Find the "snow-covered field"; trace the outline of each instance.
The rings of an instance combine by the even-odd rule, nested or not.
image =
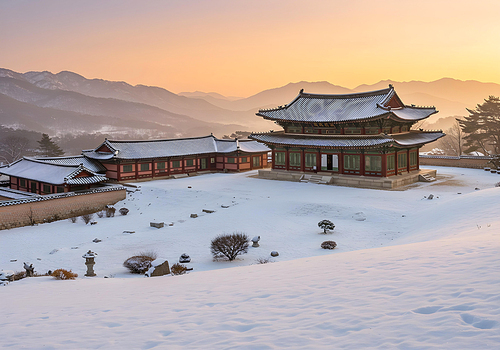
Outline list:
[[[75,281],[56,281],[49,277],[29,278],[0,287],[0,347],[23,348],[82,348],[125,349],[174,348],[233,349],[317,348],[380,349],[500,349],[500,188],[494,188],[500,177],[480,170],[438,167],[438,182],[416,184],[403,191],[383,191],[255,179],[255,172],[235,174],[214,174],[188,178],[140,183],[140,189],[115,206],[130,208],[129,215],[98,219],[97,226],[64,221],[0,232],[0,269],[22,271],[23,261],[33,262],[37,273],[64,267],[81,275]],[[137,253],[150,250],[174,263],[184,251],[191,256],[193,271],[187,275],[150,278],[129,274],[122,264],[125,259]],[[260,245],[232,262],[213,262],[210,254],[209,243],[216,235],[236,231],[261,237]],[[95,268],[98,277],[86,278],[83,254],[90,249],[98,253]],[[316,223],[323,219],[334,221],[336,227],[332,234],[324,235]],[[333,251],[322,250],[319,245],[325,240],[335,240],[339,246]],[[273,249],[281,254],[264,265],[255,263],[258,258],[267,258]],[[175,224],[158,229],[148,227],[151,220]],[[212,213],[203,213],[202,209],[216,210]],[[103,241],[93,244],[94,237]],[[432,193],[435,199],[425,199]]]

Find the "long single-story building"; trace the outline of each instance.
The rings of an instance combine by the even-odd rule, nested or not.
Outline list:
[[[218,139],[212,135],[201,137],[138,141],[115,141],[106,139],[103,143],[94,149],[83,151],[83,155],[88,158],[97,161],[106,168],[106,177],[118,181],[144,180],[169,177],[174,175],[210,171],[237,171],[261,169],[267,166],[267,155],[270,149],[266,146],[252,140],[230,140]]]

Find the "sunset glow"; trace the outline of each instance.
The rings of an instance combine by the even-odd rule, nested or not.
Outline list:
[[[423,1],[391,0],[373,1],[357,0],[349,1],[293,0],[239,1],[221,0],[199,1],[74,1],[52,0],[48,1],[0,1],[0,66],[16,71],[47,70],[56,73],[62,70],[74,71],[86,77],[125,81],[129,83],[161,86],[173,92],[192,91],[213,91],[232,96],[248,96],[263,90],[302,80],[323,81],[352,88],[360,84],[371,84],[383,79],[432,81],[444,77],[500,83],[500,20],[500,2],[487,0],[471,1]]]

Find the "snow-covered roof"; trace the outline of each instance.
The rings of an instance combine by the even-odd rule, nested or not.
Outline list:
[[[12,199],[22,199],[27,198],[38,197],[41,195],[23,191],[7,188],[2,188],[4,187],[0,188],[0,197],[2,197]]]
[[[78,155],[74,156],[54,157],[34,157],[33,159],[44,162],[54,164],[60,165],[64,165],[77,166],[81,164],[86,168],[94,172],[99,173],[105,173],[107,169],[103,165],[96,161],[92,159],[86,157],[82,155]]]
[[[216,153],[229,153],[237,151],[252,153],[259,153],[271,151],[269,148],[252,140],[228,140],[218,139],[212,135],[190,138],[136,141],[118,141],[106,140],[94,150],[83,151],[85,157],[98,160],[104,160],[113,158],[122,159],[145,159],[192,155]]]
[[[305,93],[301,90],[298,96],[289,104],[272,109],[260,110],[257,115],[274,121],[305,122],[314,123],[319,122],[338,123],[367,121],[367,120],[390,115],[397,119],[404,121],[416,121],[424,119],[437,112],[435,107],[420,107],[404,105],[396,93],[391,84],[389,88],[385,89],[361,93],[347,94],[315,94]]]
[[[441,132],[432,132],[410,131],[410,132],[398,134],[359,135],[355,136],[349,135],[316,135],[294,134],[289,134],[282,132],[275,132],[249,135],[254,140],[268,144],[286,146],[312,147],[345,149],[352,148],[361,148],[397,145],[407,147],[420,145],[434,141],[445,135]]]
[[[59,185],[65,184],[76,185],[92,184],[107,181],[106,177],[98,174],[87,168],[83,165],[70,165],[56,164],[38,160],[34,158],[25,157],[7,166],[0,167],[0,173],[5,175],[17,177],[50,184]]]

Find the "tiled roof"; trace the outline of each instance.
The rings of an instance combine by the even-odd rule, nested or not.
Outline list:
[[[109,180],[104,176],[100,175],[82,165],[73,166],[69,165],[55,164],[48,162],[42,161],[32,158],[25,157],[7,166],[0,167],[0,173],[5,175],[18,177],[50,184],[59,185],[66,184],[91,184]],[[84,171],[90,173],[92,176],[76,177]]]
[[[400,101],[392,86],[386,89],[362,93],[336,95],[332,94],[312,94],[301,92],[290,104],[273,109],[263,110],[259,110],[258,115],[268,119],[279,121],[304,122],[322,122],[339,123],[368,120],[386,115],[392,115],[400,119],[407,121],[417,121],[425,118],[437,112],[434,107],[424,107],[406,106],[394,108],[390,108],[388,104],[394,97],[398,101]]]
[[[286,134],[283,132],[278,132],[258,134],[252,134],[249,138],[268,144],[294,147],[310,147],[347,149],[352,148],[366,148],[397,144],[401,146],[414,146],[434,141],[445,135],[440,132],[423,132],[413,131],[408,133],[388,135],[384,134],[374,135],[359,135],[355,136],[347,135],[315,135],[293,134]]]
[[[202,137],[160,140],[138,141],[118,141],[106,140],[100,146],[93,150],[82,152],[86,157],[99,160],[115,158],[120,159],[149,159],[178,156],[195,155],[215,153],[230,153],[238,150],[251,153],[258,152],[267,152],[270,150],[263,145],[251,140],[242,141],[238,140],[223,140],[215,138],[213,135]],[[96,151],[103,145],[107,146],[113,153]]]
[[[76,156],[54,157],[34,157],[33,159],[44,162],[58,165],[62,165],[77,166],[81,164],[86,168],[94,172],[99,173],[106,173],[106,168],[99,163],[92,159],[90,159],[82,155],[78,155]]]

